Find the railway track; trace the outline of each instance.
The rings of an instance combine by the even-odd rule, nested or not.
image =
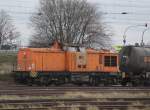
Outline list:
[[[149,110],[150,108],[150,87],[120,87],[116,86],[106,87],[91,87],[85,86],[81,87],[68,85],[59,86],[59,87],[54,86],[44,87],[39,87],[35,86],[31,87],[23,85],[16,85],[12,83],[10,83],[0,82],[0,110],[115,110],[113,109],[120,110]]]
[[[62,95],[66,93],[73,92],[85,92],[85,90],[67,90],[69,91],[61,89],[57,90],[51,90],[47,89],[43,90],[45,89],[40,90],[36,89],[37,90],[0,90],[0,95],[12,95],[27,96],[25,95],[32,96],[42,96],[40,95],[45,96],[49,96],[58,95]],[[119,90],[121,91],[117,90],[116,91],[114,90],[94,90],[96,91],[92,90],[87,90],[86,93],[94,94],[98,93],[102,93],[100,94],[105,93],[106,95],[106,93],[110,94],[108,93],[116,93],[114,92],[123,93],[121,92],[126,93],[134,93],[132,94],[137,93],[150,94],[150,90],[140,90],[142,91],[138,90],[132,90],[134,91],[130,90]]]
[[[98,109],[104,109],[108,108],[110,109],[121,108],[121,110],[126,108],[126,109],[130,107],[134,108],[138,108],[141,109],[145,107],[145,104],[148,107],[150,107],[150,102],[149,104],[150,98],[132,98],[124,98],[126,99],[120,98],[114,98],[109,99],[109,98],[107,99],[60,99],[42,100],[10,100],[0,101],[0,108],[2,104],[4,107],[5,103],[6,105],[12,107],[16,107],[16,109],[20,108],[21,109],[26,109],[27,107],[33,109],[35,109],[35,107],[39,107],[39,109],[42,105],[42,108],[48,109],[49,108],[55,108],[60,109],[65,108],[69,108],[74,107],[71,105],[73,105],[79,108],[87,108],[88,106],[100,108]],[[139,101],[139,99],[142,104],[140,105],[139,105],[134,101]]]
[[[146,90],[150,89],[150,87],[141,87],[143,86],[139,87],[141,86],[137,87],[132,87],[126,86],[124,87],[120,85],[105,86],[77,86],[72,84],[70,85],[66,85],[68,84],[63,85],[55,86],[57,85],[47,86],[35,86],[37,85],[32,86],[20,85],[16,84],[18,85],[11,83],[5,83],[7,84],[3,83],[0,83],[0,88],[3,89],[7,89],[5,88],[11,89],[13,88],[18,89],[22,88],[27,89],[44,89],[42,88],[47,89],[63,89],[61,88],[65,89],[69,89],[67,88],[72,89],[90,89],[88,88],[97,89],[111,89],[109,90],[113,89],[118,90],[116,89],[122,90],[120,89],[125,90],[136,90],[138,89],[143,90],[141,89]]]
[[[31,87],[23,86],[17,87],[19,86],[14,87],[16,86],[10,87],[12,86],[7,86],[5,87],[0,87],[1,88],[0,91],[0,95],[12,95],[27,96],[25,95],[32,96],[49,96],[58,95],[62,95],[68,92],[84,92],[93,94],[100,93],[116,93],[114,92],[121,93],[141,93],[150,94],[150,88],[139,87],[137,88],[133,87],[135,88],[128,87],[122,88],[124,87]]]

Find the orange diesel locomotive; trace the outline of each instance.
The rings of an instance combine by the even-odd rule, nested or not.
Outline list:
[[[50,48],[24,48],[20,49],[18,53],[17,68],[14,73],[15,73],[14,76],[15,80],[21,82],[30,84],[30,85],[35,83],[40,85],[57,84],[70,83],[70,82],[78,84],[82,84],[84,82],[92,85],[96,85],[102,83],[106,84],[111,83],[111,84],[117,82],[118,75],[119,71],[118,64],[118,54],[107,50],[102,50],[98,51],[91,49],[80,48],[76,46],[72,47],[67,46],[62,49],[58,43],[56,43]]]

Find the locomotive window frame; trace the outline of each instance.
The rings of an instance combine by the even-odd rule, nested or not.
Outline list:
[[[116,67],[117,65],[117,56],[104,56],[104,66],[109,67]]]
[[[104,56],[104,65],[106,66],[110,66],[111,64],[110,65],[111,60],[110,62],[111,57],[109,56]]]
[[[116,68],[117,64],[117,56],[111,56],[111,66],[115,66]]]

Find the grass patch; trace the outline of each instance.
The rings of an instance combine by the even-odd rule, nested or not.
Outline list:
[[[109,93],[94,93],[96,94],[81,92],[67,92],[65,95],[66,97],[71,98],[150,98],[150,92],[148,93],[135,93],[137,94],[129,93],[122,92],[120,93],[114,92],[107,94]]]
[[[7,63],[12,63],[16,62],[17,57],[16,53],[0,53],[0,64]]]
[[[27,105],[29,106],[17,105],[18,106],[14,105],[6,104],[2,104],[0,108],[1,109],[10,109],[8,110],[15,109],[26,109],[24,108],[28,109],[26,108],[31,109],[43,108],[43,106],[41,105],[36,105],[38,104],[34,105]]]
[[[89,105],[88,105],[86,110],[99,110],[99,108],[95,106]]]
[[[13,77],[12,73],[7,73],[9,74],[0,74],[0,81],[13,81]]]
[[[70,93],[70,92],[63,95],[59,95],[47,96],[22,96],[10,95],[12,96],[2,95],[0,96],[0,100],[34,100],[49,99],[57,99],[55,100],[59,99],[57,100],[62,99],[75,99],[90,98],[96,98],[98,102],[103,101],[108,101],[105,99],[110,98],[150,98],[150,93],[139,93],[135,94],[131,93],[118,93],[114,92],[107,94],[109,93],[95,93],[95,94],[83,92],[74,92]],[[63,104],[63,102],[59,102],[62,104]],[[100,100],[100,99],[104,99],[105,100]]]
[[[12,75],[11,72],[12,74],[14,64],[16,63],[17,55],[16,53],[0,53],[0,80],[3,81],[8,81],[12,79]]]

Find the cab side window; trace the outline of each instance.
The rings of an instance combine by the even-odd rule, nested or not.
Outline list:
[[[105,56],[104,59],[104,65],[109,67],[113,67],[117,66],[117,56]]]

